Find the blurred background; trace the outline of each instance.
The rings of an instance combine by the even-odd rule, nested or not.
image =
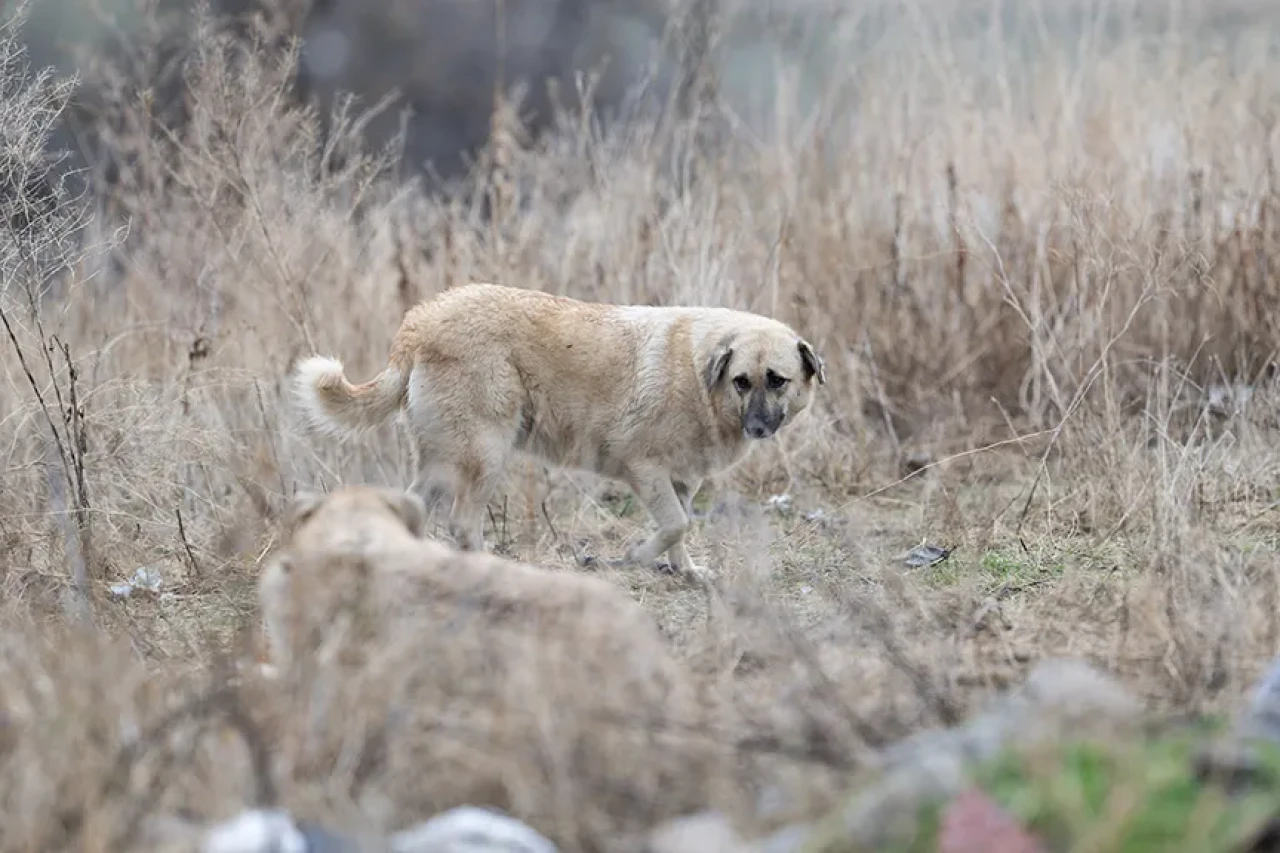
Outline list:
[[[515,99],[526,128],[535,135],[546,127],[556,107],[589,102],[596,121],[608,122],[669,103],[697,64],[714,71],[718,98],[744,130],[771,136],[779,122],[778,88],[797,101],[786,114],[796,118],[831,94],[831,88],[856,85],[858,65],[895,52],[916,53],[922,44],[935,41],[944,54],[971,50],[972,56],[939,56],[978,71],[985,65],[1033,60],[1053,43],[1095,51],[1146,36],[1167,46],[1170,35],[1187,35],[1185,50],[1233,52],[1242,37],[1272,41],[1277,10],[1262,0],[1172,3],[1159,0],[1025,2],[1021,0],[641,0],[292,0],[264,3],[253,0],[208,0],[209,12],[247,24],[255,17],[283,42],[296,37],[301,49],[293,96],[315,100],[326,113],[343,92],[354,94],[365,107],[384,101],[386,106],[365,128],[366,137],[377,145],[405,130],[405,163],[444,180],[461,174],[489,131],[495,91]],[[157,109],[176,109],[181,59],[188,47],[194,4],[179,0],[37,0],[24,33],[32,65],[83,74],[105,58],[127,70],[136,86],[151,89]],[[89,121],[73,109],[54,141],[83,155],[95,145]],[[158,56],[143,47],[164,47]]]

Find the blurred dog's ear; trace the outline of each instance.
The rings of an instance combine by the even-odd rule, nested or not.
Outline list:
[[[821,358],[807,341],[801,338],[798,342],[798,347],[807,379],[811,379],[816,376],[818,384],[822,385],[826,383],[825,365]]]
[[[325,499],[324,494],[307,490],[297,492],[290,500],[284,514],[284,527],[286,531],[291,532],[313,515]]]
[[[397,515],[404,523],[409,532],[416,538],[421,538],[426,528],[427,512],[425,503],[415,492],[389,489],[382,489],[382,496]]]

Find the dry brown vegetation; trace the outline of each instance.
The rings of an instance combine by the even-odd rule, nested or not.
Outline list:
[[[152,813],[221,817],[258,798],[381,828],[412,818],[360,797],[358,782],[383,772],[336,748],[329,764],[298,768],[286,730],[359,740],[364,722],[327,714],[240,671],[242,633],[257,623],[253,586],[291,493],[341,482],[409,483],[407,446],[393,429],[345,447],[300,432],[283,396],[285,374],[299,354],[337,353],[355,378],[377,371],[404,308],[455,283],[479,278],[613,302],[726,304],[792,322],[826,357],[829,382],[810,416],[709,489],[689,549],[724,579],[715,598],[655,573],[605,573],[651,611],[683,660],[735,704],[743,729],[702,733],[732,743],[740,761],[724,772],[750,800],[743,825],[770,826],[823,808],[856,771],[865,749],[961,714],[1044,655],[1081,654],[1120,676],[1158,706],[1198,712],[1232,704],[1278,646],[1280,425],[1273,383],[1280,229],[1274,3],[1231,3],[1253,31],[1214,30],[1191,4],[1149,26],[1085,25],[1061,35],[1029,13],[1008,26],[952,27],[952,13],[895,3],[872,41],[849,10],[824,20],[825,56],[857,41],[856,61],[827,65],[821,85],[780,64],[755,118],[704,95],[696,113],[662,124],[600,125],[571,111],[542,139],[524,144],[509,110],[495,114],[496,135],[475,173],[452,197],[426,197],[394,157],[361,146],[358,110],[336,117],[329,135],[286,95],[294,55],[233,40],[206,25],[186,66],[186,124],[166,126],[111,68],[88,71],[101,130],[119,157],[113,182],[80,199],[36,193],[44,135],[72,90],[21,65],[10,30],[0,34],[0,472],[0,551],[5,609],[0,628],[0,849],[129,849]],[[648,521],[623,491],[588,477],[528,466],[513,478],[485,533],[495,550],[573,572],[576,551],[619,553]],[[599,849],[627,819],[569,803],[545,829],[570,849]],[[554,714],[545,741],[512,753],[506,804],[520,815],[522,788],[553,772]],[[457,780],[426,766],[411,782],[417,804],[449,805]],[[908,569],[901,555],[924,539],[955,549],[940,565]],[[143,567],[163,580],[120,601],[108,589]]]

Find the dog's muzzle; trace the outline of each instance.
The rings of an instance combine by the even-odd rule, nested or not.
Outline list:
[[[766,439],[774,435],[780,427],[784,419],[781,412],[773,414],[748,410],[743,421],[743,431],[745,436],[750,439]]]
[[[756,391],[749,400],[746,409],[743,414],[743,432],[750,439],[766,439],[775,434],[781,426],[785,418],[785,410],[782,406],[772,410],[764,395],[761,391]]]

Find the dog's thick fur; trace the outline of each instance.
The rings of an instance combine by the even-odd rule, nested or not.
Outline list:
[[[461,551],[422,537],[426,516],[426,505],[413,493],[375,486],[347,485],[326,496],[305,492],[294,498],[286,514],[284,542],[259,577],[260,602],[273,665],[286,668],[295,647],[314,648],[322,638],[306,636],[305,625],[333,638],[355,596],[363,596],[362,607],[373,606],[376,624],[349,625],[350,630],[396,631],[387,621],[403,618],[421,624],[431,609],[443,605],[452,622],[463,609],[476,618],[533,631],[544,644],[549,632],[569,638],[581,658],[599,653],[625,669],[679,668],[670,662],[670,652],[650,616],[619,586],[589,575],[538,568],[486,553]]]
[[[629,484],[654,518],[659,530],[629,551],[624,562],[651,566],[663,553],[675,571],[693,570],[684,540],[692,500],[704,479],[739,463],[755,440],[769,438],[809,406],[816,384],[825,383],[824,363],[812,346],[785,324],[756,314],[722,308],[614,306],[491,284],[472,284],[452,289],[408,311],[393,341],[388,366],[370,382],[352,386],[338,361],[317,355],[303,360],[294,373],[294,389],[302,409],[311,420],[338,434],[360,432],[401,414],[414,438],[416,477],[409,488],[430,503],[450,495],[452,527],[461,547],[481,551],[484,507],[497,488],[513,451],[528,451],[554,464],[591,471]]]
[[[567,823],[585,818],[557,813],[566,802],[605,810],[595,818],[601,835],[646,825],[659,816],[643,814],[655,806],[667,817],[706,806],[727,755],[707,727],[717,712],[693,674],[676,656],[652,619],[622,588],[589,575],[541,569],[419,538],[427,509],[413,493],[363,485],[342,487],[328,496],[299,495],[286,513],[284,540],[260,575],[258,591],[269,659],[300,702],[298,725],[305,728],[319,711],[344,719],[344,741],[298,759],[312,775],[325,773],[362,738],[356,726],[377,725],[384,762],[377,788],[393,801],[398,820],[464,803],[498,805],[567,843],[563,849],[591,848],[584,838],[565,838]],[[406,800],[423,789],[446,793],[430,803]]]

